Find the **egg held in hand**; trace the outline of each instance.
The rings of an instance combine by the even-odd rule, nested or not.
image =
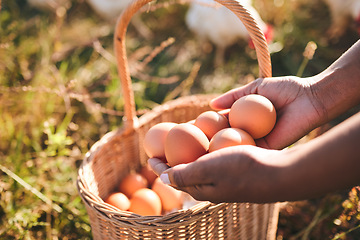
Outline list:
[[[232,128],[238,128],[243,130],[250,134],[254,139],[258,139],[263,137],[270,133],[275,125],[276,121],[276,113],[275,108],[270,100],[263,96],[256,94],[251,94],[242,97],[235,101],[231,107],[229,114],[229,123]]]
[[[154,158],[165,159],[165,155],[164,148],[165,140],[168,133],[173,127],[177,125],[176,123],[168,122],[163,122],[155,125],[149,129],[145,135],[143,142],[143,146],[145,151],[149,158]]]
[[[225,116],[217,112],[213,111],[208,111],[201,113],[195,120],[194,125],[204,132],[206,136],[210,139],[219,131],[225,128],[231,127],[230,126],[228,120]]]
[[[138,190],[134,193],[130,199],[130,206],[129,211],[140,215],[146,216],[150,216],[161,215],[162,207],[160,197],[152,190],[147,188],[143,188]]]
[[[120,192],[115,192],[111,194],[110,194],[105,201],[107,203],[116,207],[121,210],[125,211],[129,209],[130,205],[130,201],[128,197],[124,194]]]
[[[216,133],[211,140],[209,146],[209,152],[211,152],[224,148],[232,146],[243,145],[251,145],[255,146],[255,142],[252,137],[248,133],[243,130],[235,128],[226,128]]]
[[[201,156],[207,153],[209,145],[209,141],[206,135],[197,127],[191,124],[187,123],[181,123],[171,129],[168,134],[165,141],[165,154],[168,164],[172,167],[179,164],[185,163],[189,163],[194,161]]]

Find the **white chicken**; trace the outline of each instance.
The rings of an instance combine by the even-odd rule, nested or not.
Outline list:
[[[87,1],[92,8],[98,15],[107,20],[112,21],[117,18],[120,14],[128,5],[133,0],[87,0]],[[44,10],[51,10],[49,11],[56,10],[58,7],[70,4],[70,0],[27,0],[30,5],[36,8]]]
[[[351,21],[355,22],[358,33],[360,34],[360,0],[325,0],[329,8],[332,20],[332,23],[329,29],[329,33],[331,38],[337,38],[344,34],[345,30],[351,25]]]
[[[67,9],[71,7],[71,3],[70,0],[28,0],[29,5],[38,9],[55,12],[60,9],[66,10]]]
[[[117,18],[120,14],[132,1],[133,0],[87,0],[87,1],[94,11],[101,17],[110,21],[116,20]]]
[[[122,11],[126,9],[126,7],[134,0],[87,0],[88,3],[93,10],[102,18],[111,22],[115,22],[116,20],[120,15]],[[139,14],[136,14],[132,19],[131,21],[132,23],[140,34],[144,37],[148,39],[152,37],[152,33],[146,26],[142,21],[139,16]]]
[[[240,39],[244,39],[250,42],[249,35],[245,27],[237,16],[228,9],[227,8],[212,0],[193,0],[190,4],[189,9],[186,15],[186,23],[189,29],[199,36],[200,39],[204,40],[208,40],[214,44],[216,48],[215,57],[215,66],[221,66],[224,62],[224,56],[226,48],[236,43]],[[253,6],[251,0],[236,0],[239,2],[249,11],[257,22],[260,28],[264,33],[268,41],[271,41],[272,37],[272,27],[264,22],[261,18],[259,14]]]
[[[116,23],[115,22],[122,12],[133,0],[86,0],[95,13],[99,15],[102,18],[112,23]],[[27,0],[30,5],[36,8],[48,11],[56,12],[60,9],[61,10],[65,10],[71,8],[71,0]],[[141,20],[138,14],[132,18],[132,23],[140,34],[149,39],[152,37],[152,33],[145,25]]]

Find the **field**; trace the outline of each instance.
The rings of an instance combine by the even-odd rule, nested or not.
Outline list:
[[[62,8],[55,12],[39,10],[30,6],[23,0],[3,0],[0,12],[0,217],[0,239],[92,239],[89,220],[75,184],[78,170],[84,156],[91,146],[107,132],[122,126],[123,100],[113,50],[113,35],[114,23],[99,18],[84,0],[73,1],[67,8]],[[199,93],[220,93],[253,80],[258,76],[258,66],[254,52],[243,39],[226,50],[225,63],[219,67],[214,67],[214,47],[207,43],[203,49],[196,36],[186,28],[184,19],[187,8],[187,3],[173,5],[148,12],[143,12],[140,16],[142,23],[151,31],[151,37],[145,37],[134,24],[130,25],[126,38],[136,104],[139,115],[164,102],[181,96]],[[295,75],[305,77],[320,73],[353,44],[359,37],[351,25],[340,38],[330,40],[326,33],[330,26],[331,20],[327,6],[320,0],[254,0],[262,18],[272,24],[275,30],[271,56],[274,76]],[[278,239],[360,239],[360,188],[350,189],[314,199],[286,204],[281,211],[278,229]],[[309,43],[316,43],[316,49],[313,55],[303,54]],[[348,116],[350,112],[331,123],[336,124]]]

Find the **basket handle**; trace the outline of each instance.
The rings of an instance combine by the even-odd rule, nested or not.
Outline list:
[[[125,43],[125,36],[128,25],[133,15],[142,7],[154,0],[134,0],[122,13],[117,22],[114,37],[114,45],[117,62],[118,73],[121,81],[125,105],[124,108],[125,113],[124,122],[124,126],[125,130],[132,130],[137,126],[136,105],[135,107],[134,94],[132,88]],[[270,55],[265,37],[257,23],[249,11],[245,8],[237,0],[214,0],[217,2],[228,8],[230,10],[240,19],[245,26],[254,44],[259,66],[259,76],[262,77],[272,77],[272,72]]]

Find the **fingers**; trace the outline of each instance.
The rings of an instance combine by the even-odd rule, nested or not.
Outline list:
[[[233,102],[234,102],[238,99],[237,97],[238,95],[237,90],[239,89],[233,89],[211,100],[209,104],[212,109],[219,110],[229,108],[232,106]]]
[[[216,187],[217,186],[211,185],[198,185],[194,186],[181,188],[178,188],[178,189],[188,193],[189,194],[195,199],[199,201],[209,201],[214,203],[218,203],[223,202],[223,198],[222,200],[223,195],[221,194],[219,194],[219,192]]]
[[[168,165],[161,160],[157,158],[150,158],[148,161],[148,163],[151,168],[157,176],[159,176],[166,170],[170,168]]]
[[[218,167],[216,159],[221,158],[221,151],[215,152],[204,155],[193,162],[186,164],[180,164],[166,170],[162,174],[163,178],[168,178],[171,185],[178,188],[197,186],[204,185],[212,185],[214,177],[214,171],[217,172],[215,169],[219,168]]]
[[[214,185],[209,178],[208,179],[209,174],[205,174],[199,170],[199,168],[192,163],[188,164],[181,164],[173,167],[165,171],[160,175],[160,179],[165,183],[177,189],[188,193],[197,200],[207,200],[212,201],[214,196],[216,196],[216,193],[214,193]]]
[[[261,147],[267,149],[271,149],[271,147],[266,140],[266,138],[259,138],[261,139],[256,139],[255,142],[256,142],[256,146]]]
[[[244,86],[237,88],[231,90],[225,93],[220,96],[215,98],[210,101],[210,107],[216,110],[227,109],[225,108],[230,108],[235,101],[240,98],[246,95],[253,93],[257,93],[257,88],[261,83],[264,79],[258,79]]]
[[[151,158],[147,161],[149,165],[156,175],[160,177],[161,181],[166,184],[174,187],[179,190],[181,190],[188,193],[198,200],[210,200],[213,193],[213,184],[204,184],[203,179],[204,178],[200,178],[201,172],[195,173],[198,171],[195,165],[195,170],[191,171],[192,168],[188,166],[190,164],[182,164],[171,168],[165,163],[161,160],[156,158]],[[197,185],[196,182],[202,183]]]
[[[205,174],[207,171],[207,164],[203,165],[198,163],[202,161],[197,161],[187,164],[180,164],[175,166],[171,168],[165,163],[161,160],[156,158],[149,158],[148,163],[151,168],[161,179],[165,183],[179,188],[192,186],[200,184],[210,184],[210,180],[209,175]]]
[[[151,158],[147,161],[149,165],[156,175],[160,177],[160,178],[164,183],[180,189],[184,187],[191,187],[200,184],[204,184],[210,181],[206,178],[204,176],[197,166],[189,166],[190,164],[182,164],[175,166],[171,168],[165,163],[161,160],[156,158]]]

